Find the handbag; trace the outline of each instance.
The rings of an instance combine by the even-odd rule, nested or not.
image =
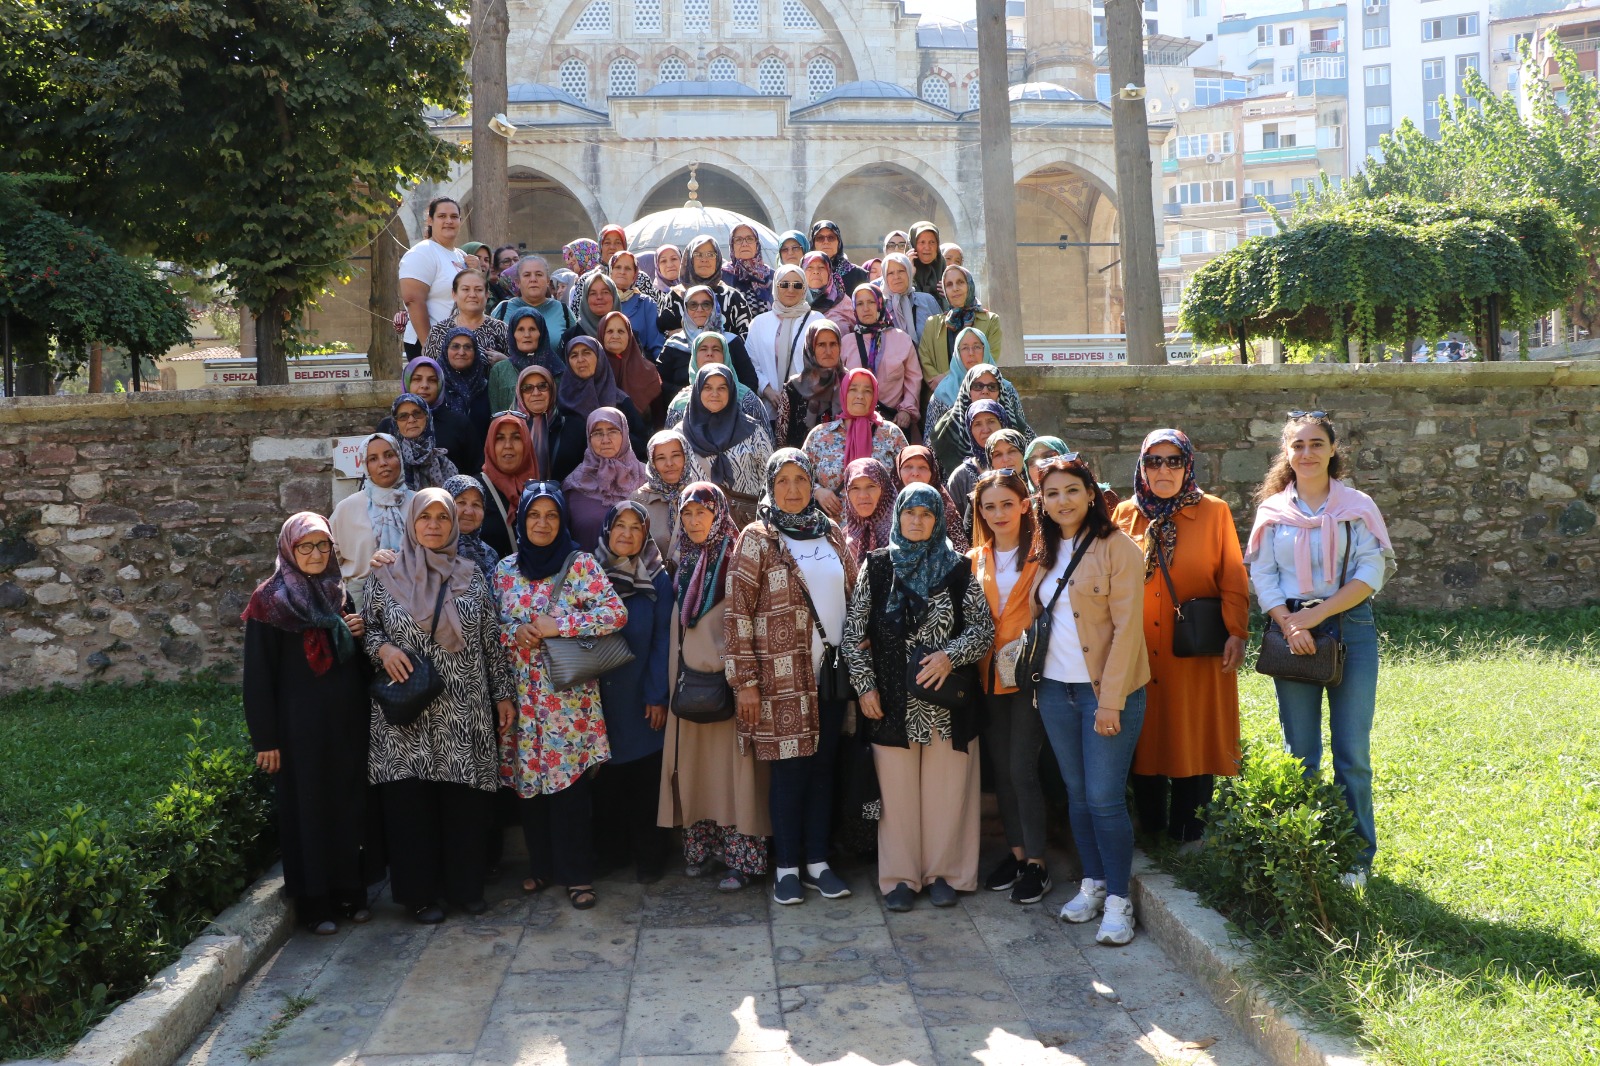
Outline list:
[[[547,668],[546,673],[555,689],[570,689],[634,661],[635,655],[620,632],[602,636],[546,637],[542,642]],[[555,601],[579,552],[575,551],[568,556],[550,594],[550,602]]]
[[[1222,599],[1215,597],[1198,597],[1179,603],[1165,558],[1158,545],[1156,549],[1157,559],[1173,605],[1175,623],[1172,632],[1172,655],[1183,658],[1221,656],[1229,636],[1222,614]]]
[[[908,647],[908,660],[906,668],[906,696],[952,711],[963,711],[973,706],[980,691],[975,669],[970,666],[955,666],[938,688],[922,685],[917,680],[923,658],[942,649],[926,645],[913,645]]]
[[[810,612],[815,630],[822,643],[823,649],[818,680],[818,700],[831,702],[848,702],[858,698],[849,674],[848,664],[839,647],[829,642],[805,583],[796,567],[793,575]]]
[[[1020,646],[1016,660],[1015,681],[1021,695],[1031,697],[1042,679],[1047,656],[1055,606],[1087,550],[1093,538],[1085,537],[1076,548],[1047,607],[1034,619],[1019,638]]]
[[[734,716],[734,702],[730,687],[723,672],[701,671],[684,665],[682,651],[684,627],[680,619],[678,627],[679,643],[678,667],[671,699],[671,711],[678,718],[697,724],[710,724],[728,720]]]
[[[369,695],[378,705],[387,721],[393,726],[404,727],[413,724],[423,711],[444,691],[445,683],[443,678],[426,657],[400,648],[411,664],[411,671],[405,681],[395,681],[383,670],[369,683]],[[433,622],[429,630],[429,639],[433,639],[449,582],[443,582],[434,605]]]
[[[1312,654],[1295,654],[1290,648],[1287,639],[1275,621],[1269,621],[1256,662],[1256,671],[1263,675],[1283,680],[1294,681],[1326,687],[1336,687],[1341,683],[1346,657],[1346,646],[1342,639],[1342,623],[1336,615],[1330,630],[1329,623],[1320,624],[1312,633],[1316,646]],[[1340,572],[1339,588],[1345,585],[1351,540],[1348,534]]]

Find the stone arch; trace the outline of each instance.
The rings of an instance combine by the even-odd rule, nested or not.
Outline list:
[[[826,38],[833,46],[832,58],[836,64],[840,83],[855,80],[897,80],[892,53],[896,50],[886,48],[888,64],[880,69],[873,46],[881,43],[881,27],[877,25],[864,25],[862,19],[868,6],[856,0],[803,0],[821,25]],[[808,54],[803,62],[808,63],[812,57]]]
[[[1103,236],[1108,220],[1115,217],[1115,205],[1086,172],[1065,163],[1046,163],[1023,176],[1016,184],[1019,268],[1024,334],[1076,334],[1118,332],[1119,315],[1112,312],[1113,270],[1107,270],[1118,258],[1117,248],[1083,246],[1107,239]]]
[[[846,249],[851,259],[859,263],[880,255],[882,237],[892,230],[908,228],[915,220],[928,219],[935,223],[946,241],[952,240],[959,226],[946,198],[920,174],[913,172],[902,160],[885,160],[856,166],[830,183],[801,228],[806,229],[819,218],[829,218],[838,222],[845,236]]]
[[[723,163],[705,161],[706,152],[697,149],[693,156],[668,161],[653,169],[638,181],[637,187],[649,190],[623,216],[630,221],[658,211],[681,207],[686,200],[690,163],[698,161],[698,199],[711,207],[718,207],[740,213],[772,229],[772,214],[768,205],[778,202],[777,198],[758,176],[743,177],[733,171],[732,166],[744,166],[733,159]]]
[[[513,143],[510,147],[507,171],[511,188],[511,233],[495,236],[492,243],[525,243],[528,251],[559,255],[561,246],[579,236],[595,236],[606,215],[590,187],[574,174],[542,156],[537,156],[528,148]],[[429,195],[451,195],[460,202],[471,234],[471,170],[460,166],[449,182],[441,185]]]
[[[629,59],[638,64],[643,63],[643,56],[638,52],[622,43],[618,42],[601,56],[601,63],[607,67],[615,60],[621,58]]]
[[[1068,167],[1081,173],[1104,195],[1117,204],[1115,164],[1108,126],[1105,143],[1100,151],[1087,151],[1069,144],[1039,144],[1013,143],[1014,182],[1020,183],[1031,174],[1053,165]]]
[[[897,148],[878,146],[858,152],[822,171],[806,191],[804,218],[798,220],[800,229],[808,228],[812,221],[826,216],[818,213],[828,196],[853,175],[873,167],[886,165],[910,175],[926,186],[934,195],[936,211],[942,209],[944,222],[939,224],[944,241],[981,243],[981,235],[977,230],[979,217],[969,212],[960,191],[945,175],[925,162]],[[899,221],[874,235],[879,241],[890,229],[902,228],[926,215]],[[846,230],[846,240],[852,245],[865,243]]]

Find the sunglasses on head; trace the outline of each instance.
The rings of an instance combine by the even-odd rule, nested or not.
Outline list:
[[[1319,410],[1291,410],[1287,412],[1289,418],[1294,419],[1300,419],[1304,418],[1313,419],[1325,419],[1329,417],[1326,411]]]
[[[1158,469],[1164,466],[1175,471],[1181,469],[1186,465],[1186,459],[1181,455],[1160,456],[1160,455],[1147,454],[1141,458],[1141,465],[1147,469]]]

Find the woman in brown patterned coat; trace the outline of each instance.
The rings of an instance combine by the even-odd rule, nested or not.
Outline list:
[[[837,648],[843,635],[849,591],[855,586],[856,566],[840,528],[827,517],[814,497],[815,474],[809,457],[799,449],[785,448],[773,453],[766,468],[767,494],[758,509],[759,518],[740,533],[729,587],[726,625],[729,680],[737,696],[740,745],[770,766],[769,804],[774,838],[774,900],[781,904],[802,904],[808,887],[831,899],[850,895],[847,886],[827,865],[834,766],[847,703],[819,700],[818,683],[826,647]]]

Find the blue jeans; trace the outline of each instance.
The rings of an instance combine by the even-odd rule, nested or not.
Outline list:
[[[1378,670],[1378,643],[1370,602],[1361,604],[1340,616],[1340,629],[1348,652],[1340,685],[1328,688],[1300,682],[1275,679],[1280,721],[1288,751],[1303,761],[1308,776],[1319,772],[1322,756],[1322,717],[1323,693],[1327,692],[1334,775],[1366,844],[1361,862],[1369,867],[1376,850],[1370,750],[1370,737],[1375,711]]]
[[[1121,717],[1121,731],[1109,738],[1093,731],[1098,700],[1091,683],[1066,683],[1041,678],[1037,691],[1038,709],[1068,792],[1069,820],[1086,878],[1106,881],[1108,894],[1128,898],[1133,846],[1133,831],[1126,798],[1128,776],[1145,715],[1146,695],[1143,687],[1128,695]]]

